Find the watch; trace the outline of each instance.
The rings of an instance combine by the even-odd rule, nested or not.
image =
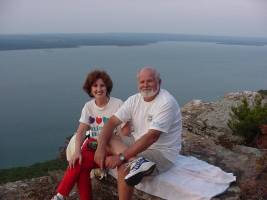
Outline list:
[[[120,161],[125,162],[126,160],[125,155],[124,157],[123,153],[120,153],[119,156]]]

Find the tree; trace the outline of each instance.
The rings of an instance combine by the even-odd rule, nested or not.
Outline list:
[[[247,99],[245,98],[243,99],[241,104],[239,106],[233,107],[231,109],[230,118],[227,123],[229,127],[233,132],[233,134],[241,136],[244,140],[244,143],[249,146],[254,146],[256,137],[260,134],[260,130],[259,126],[262,124],[267,124],[267,104],[263,104],[262,101],[263,99],[259,94],[255,99],[254,103],[250,106]]]

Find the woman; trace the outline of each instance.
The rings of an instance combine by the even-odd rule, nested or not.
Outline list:
[[[87,78],[84,84],[83,88],[88,95],[94,99],[88,101],[85,105],[82,110],[80,121],[76,134],[75,143],[75,148],[74,153],[70,156],[69,161],[69,165],[66,171],[62,180],[57,189],[57,194],[51,200],[62,200],[68,195],[76,182],[78,187],[80,198],[82,200],[91,200],[91,190],[90,171],[97,166],[94,161],[94,151],[90,147],[92,143],[96,141],[99,134],[103,126],[107,121],[118,109],[122,104],[122,100],[109,96],[112,90],[113,84],[111,79],[105,71],[95,70],[88,74]],[[128,125],[124,127],[124,132],[129,130]],[[89,137],[84,142],[85,134]]]

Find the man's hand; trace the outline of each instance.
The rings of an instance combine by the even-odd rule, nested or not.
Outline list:
[[[106,149],[104,148],[102,148],[98,146],[95,152],[95,154],[94,159],[97,164],[98,164],[101,169],[103,169],[107,166],[105,166],[106,153]]]
[[[108,156],[105,161],[105,164],[106,168],[110,168],[113,169],[121,165],[122,163],[123,162],[119,159],[119,155],[115,155],[111,156]]]
[[[105,161],[107,153],[107,145],[109,145],[110,137],[111,139],[114,130],[118,125],[122,123],[117,117],[113,115],[103,127],[100,134],[98,138],[98,145],[95,154],[94,159],[101,169],[103,169],[107,166],[105,166]]]

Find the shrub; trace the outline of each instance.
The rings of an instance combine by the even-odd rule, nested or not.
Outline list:
[[[228,120],[228,124],[229,128],[233,131],[233,134],[241,136],[244,140],[244,143],[249,146],[254,146],[256,137],[260,134],[260,130],[259,125],[267,123],[267,104],[262,104],[262,100],[263,98],[259,95],[260,96],[256,96],[254,103],[251,105],[249,105],[248,101],[245,97],[239,106],[233,107],[231,108],[230,119]]]
[[[44,176],[48,175],[49,170],[50,171],[57,170],[62,170],[66,169],[67,165],[68,164],[64,161],[60,160],[49,160],[51,161],[46,161],[41,163],[37,163],[27,167],[18,167],[7,169],[0,169],[0,184],[6,183],[7,182],[11,182],[19,180],[32,178]]]
[[[263,95],[267,96],[267,90],[259,90],[258,93],[261,93],[259,94]]]

